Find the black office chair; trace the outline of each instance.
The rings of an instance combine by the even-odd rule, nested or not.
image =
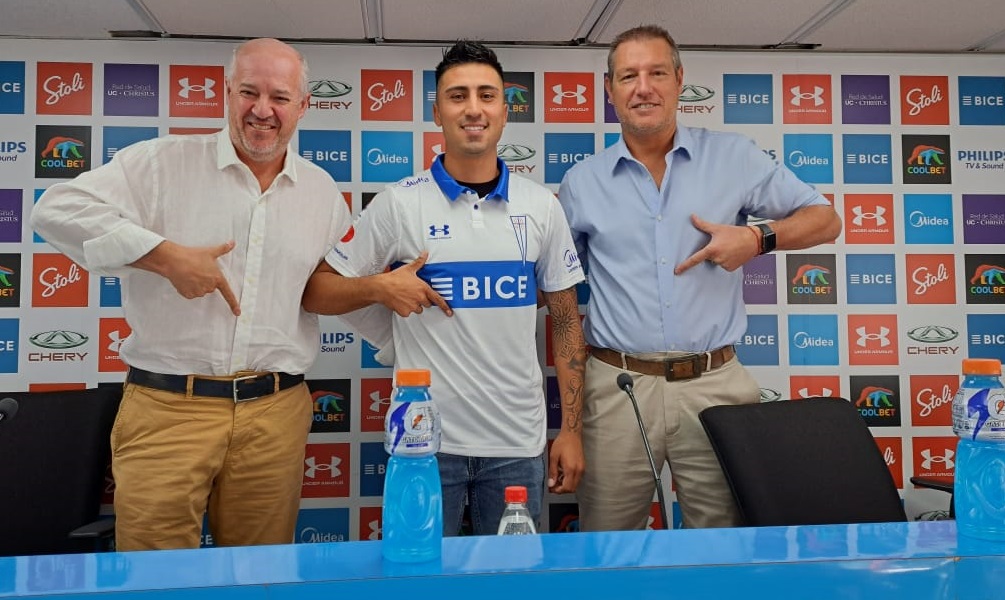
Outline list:
[[[103,386],[95,389],[46,392],[23,392],[0,394],[0,407],[7,416],[0,421],[0,548],[0,556],[93,552],[110,543],[115,521],[98,518],[110,452],[110,434],[122,393],[121,386]]]
[[[702,411],[699,416],[725,474],[746,526],[774,526],[907,521],[906,515],[894,481],[869,429],[855,408],[846,400],[839,398],[812,398],[736,406],[714,406]]]

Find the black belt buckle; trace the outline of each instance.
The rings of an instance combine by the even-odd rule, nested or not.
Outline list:
[[[268,374],[266,375],[252,375],[234,378],[232,381],[232,396],[235,403],[253,400],[265,396],[270,395],[275,392],[275,374]],[[261,390],[261,383],[270,382],[273,384],[266,390]],[[242,392],[247,393],[249,392],[255,395],[249,396],[243,396]]]
[[[664,361],[665,379],[668,381],[677,381],[694,379],[701,376],[705,366],[704,359],[705,353],[699,354],[690,354]],[[691,364],[691,375],[678,376],[674,371],[673,367],[677,364]]]

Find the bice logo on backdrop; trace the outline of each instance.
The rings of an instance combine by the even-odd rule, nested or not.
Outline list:
[[[594,73],[585,73],[544,72],[545,123],[594,123]]]
[[[223,117],[225,88],[224,70],[222,66],[182,65],[170,65],[169,71],[170,85],[169,117],[216,118]]]
[[[0,114],[23,114],[25,110],[25,63],[21,61],[0,61]]]
[[[790,397],[793,399],[804,399],[814,397],[841,397],[839,376],[803,375],[790,376]]]
[[[955,261],[953,255],[917,254],[907,254],[905,258],[905,269],[908,281],[907,298],[908,304],[956,304],[955,281]]]
[[[900,405],[900,392],[899,375],[852,375],[850,379],[850,397],[860,414],[869,426],[901,426]]]
[[[351,402],[350,383],[348,379],[324,379],[322,380],[308,380],[308,386],[311,392],[313,420],[311,427],[311,433],[347,432],[351,430]]]
[[[905,125],[949,125],[948,76],[900,76],[901,104],[901,123]]]
[[[952,183],[951,155],[950,136],[946,135],[902,135],[902,171],[904,184],[947,184]]]
[[[119,355],[122,344],[131,333],[131,329],[124,318],[100,318],[99,323],[98,348],[98,372],[124,372],[128,370]]]
[[[846,194],[844,205],[845,242],[849,244],[894,244],[894,223],[893,200],[892,194]]]
[[[967,76],[959,76],[958,80],[959,94],[959,117],[961,125],[1005,125],[1005,77]]]
[[[86,307],[88,303],[88,272],[62,254],[35,254],[33,261],[32,307]]]
[[[365,121],[375,120],[384,121],[409,121],[413,120],[412,99],[412,70],[378,70],[362,69],[361,74],[361,88],[363,92],[361,119]]]
[[[952,426],[952,404],[956,389],[959,384],[959,375],[910,375],[910,390],[912,421],[912,426]]]
[[[897,315],[848,315],[849,365],[896,365],[899,361],[897,325]]]
[[[360,380],[360,426],[360,430],[364,432],[384,432],[384,421],[386,412],[390,404],[393,391],[392,378],[365,378]]]
[[[301,496],[305,498],[318,498],[349,497],[350,447],[349,443],[330,443],[326,444],[308,444],[305,455],[303,483]]]
[[[904,485],[903,468],[903,440],[899,437],[874,437],[875,441],[893,478],[898,489],[903,489]]]
[[[958,438],[954,436],[944,436],[940,437],[914,437],[912,441],[913,451],[914,477],[933,477],[952,478],[955,473],[956,449]]]
[[[38,115],[90,115],[92,111],[92,63],[39,62],[37,68],[36,111]]]
[[[783,124],[832,124],[832,84],[830,75],[782,75],[782,86],[784,95],[783,110]]]
[[[89,169],[91,160],[91,128],[87,126],[69,126],[37,125],[35,139],[35,178],[73,178]]]

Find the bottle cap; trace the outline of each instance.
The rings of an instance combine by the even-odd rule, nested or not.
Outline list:
[[[429,369],[399,369],[396,374],[396,386],[429,386],[431,382]]]
[[[527,490],[525,486],[507,486],[505,489],[505,503],[527,503]]]
[[[998,359],[990,358],[973,358],[971,359],[964,359],[962,363],[962,370],[965,375],[984,375],[1001,376],[1001,363]]]

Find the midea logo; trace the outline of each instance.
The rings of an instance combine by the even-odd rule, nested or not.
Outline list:
[[[67,349],[83,345],[89,340],[88,336],[77,332],[65,330],[55,330],[51,331],[41,332],[31,336],[29,340],[33,345],[48,349]]]
[[[309,82],[309,88],[311,96],[318,98],[333,98],[343,96],[351,92],[352,88],[350,85],[336,80],[317,80]]]
[[[710,88],[703,86],[691,84],[686,84],[682,86],[682,90],[679,96],[679,101],[684,102],[700,102],[712,98],[716,93]]]
[[[533,149],[526,146],[514,144],[499,144],[497,147],[497,156],[505,161],[523,161],[532,158],[537,152]]]
[[[946,326],[938,325],[924,325],[912,329],[907,332],[908,337],[918,342],[927,343],[942,343],[950,341],[958,337],[959,333],[954,329]]]

